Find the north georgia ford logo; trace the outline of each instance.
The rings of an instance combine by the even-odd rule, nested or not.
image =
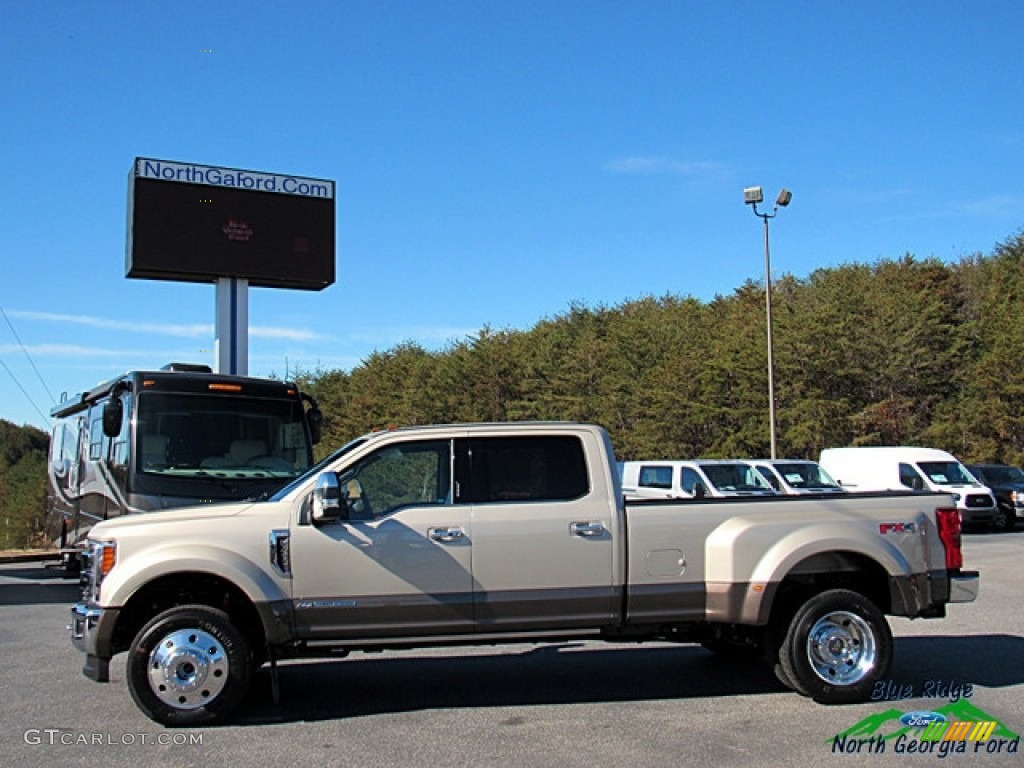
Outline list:
[[[947,718],[940,713],[922,710],[905,713],[898,720],[905,726],[915,728],[923,728],[934,722],[946,722]]]

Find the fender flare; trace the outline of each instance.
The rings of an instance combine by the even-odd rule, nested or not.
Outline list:
[[[180,573],[207,573],[228,581],[239,589],[256,605],[291,600],[290,590],[285,587],[286,577],[274,577],[268,570],[233,550],[223,547],[190,543],[186,545],[171,545],[147,549],[114,568],[101,586],[104,607],[122,607],[142,588],[160,578]],[[149,563],[135,569],[122,567],[136,560]]]

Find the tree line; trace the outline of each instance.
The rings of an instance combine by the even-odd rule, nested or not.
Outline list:
[[[416,424],[540,419],[596,422],[608,428],[620,459],[768,456],[770,445],[764,284],[749,280],[731,294],[707,301],[671,294],[643,297],[610,307],[578,304],[525,330],[484,328],[435,352],[410,341],[372,354],[352,370],[300,371],[296,381],[318,399],[326,420],[319,455],[373,429]],[[1024,460],[1024,230],[995,247],[991,254],[967,257],[954,264],[911,256],[821,269],[801,280],[787,275],[772,284],[772,299],[778,455],[816,459],[823,447],[851,445],[922,445],[946,449],[966,462],[1000,461],[1021,466]],[[45,514],[47,435],[0,420],[0,522],[4,547],[32,545],[39,540]]]
[[[395,425],[536,419],[591,421],[608,427],[620,459],[767,456],[770,449],[764,283],[749,281],[730,294],[705,302],[679,295],[648,296],[611,307],[576,304],[524,331],[486,327],[433,353],[411,341],[371,355],[351,371],[319,370],[299,373],[299,384],[317,397],[326,419],[321,453],[369,430]],[[964,461],[1024,462],[1024,237],[1023,232],[998,245],[990,255],[969,256],[954,264],[912,256],[820,269],[801,280],[787,275],[772,284],[775,389],[779,456],[815,459],[824,447],[851,445],[925,445],[950,450]]]

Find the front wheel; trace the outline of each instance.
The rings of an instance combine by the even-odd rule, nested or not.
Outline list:
[[[998,504],[996,515],[992,523],[992,530],[996,532],[1004,532],[1012,530],[1015,525],[1015,511],[1013,507],[1008,507],[1002,504]]]
[[[241,701],[248,687],[250,674],[250,655],[244,636],[236,629],[225,612],[202,605],[187,605],[172,608],[158,615],[143,627],[135,637],[128,656],[126,677],[131,694],[138,707],[150,718],[165,725],[187,725],[224,720]]]
[[[826,704],[843,704],[868,700],[875,683],[888,673],[892,659],[892,635],[884,614],[867,597],[849,590],[836,589],[820,593],[811,598],[794,613],[779,649],[780,677],[798,692]]]

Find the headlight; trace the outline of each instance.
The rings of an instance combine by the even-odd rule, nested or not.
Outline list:
[[[99,586],[116,564],[117,558],[117,547],[115,541],[91,541],[91,564],[93,575],[93,585],[94,593],[98,596]]]

